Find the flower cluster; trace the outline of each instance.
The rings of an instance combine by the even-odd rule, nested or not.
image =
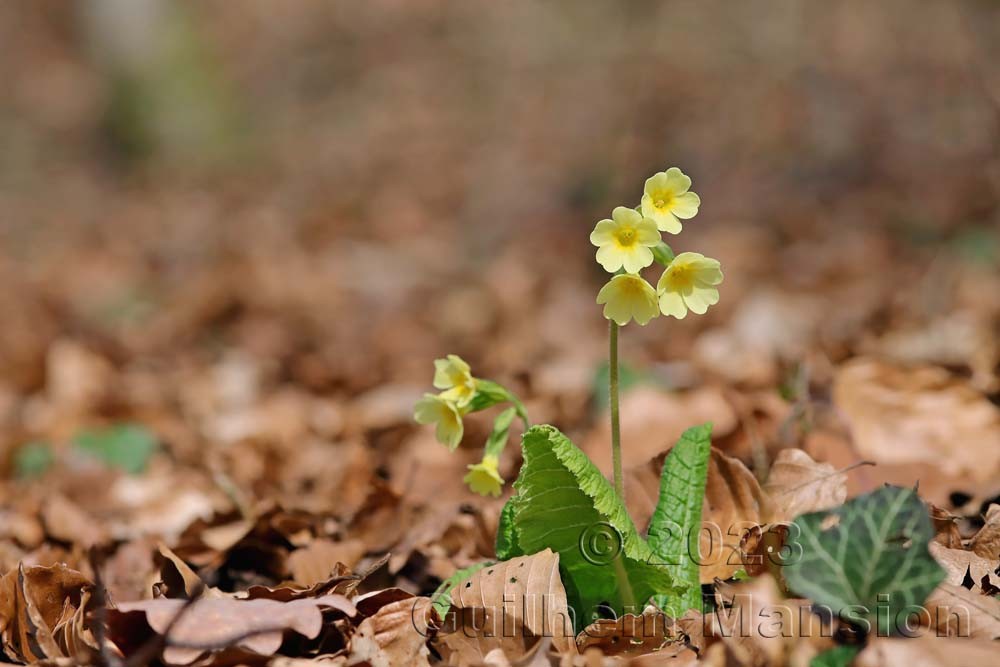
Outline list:
[[[484,449],[484,454],[480,463],[468,466],[469,471],[464,480],[474,492],[484,495],[500,496],[504,480],[498,473],[499,457],[507,442],[509,428],[515,416],[520,417],[527,429],[527,416],[522,404],[509,390],[494,382],[472,376],[469,364],[456,355],[450,354],[445,358],[435,360],[434,387],[441,391],[436,394],[428,393],[414,405],[414,420],[421,424],[435,424],[436,439],[453,450],[459,446],[464,434],[463,418],[467,415],[507,401],[513,405],[499,414],[494,421],[494,427]]]
[[[675,255],[662,240],[660,232],[678,234],[682,229],[682,222],[697,215],[700,202],[698,195],[690,191],[691,179],[677,168],[673,167],[647,179],[640,205],[635,210],[622,206],[614,208],[611,219],[599,220],[590,236],[591,243],[598,247],[596,259],[605,270],[614,275],[598,294],[597,303],[604,305],[604,316],[621,326],[634,319],[641,326],[661,314],[683,319],[689,311],[702,315],[720,299],[716,286],[724,280],[720,263],[699,253],[685,252]],[[655,262],[662,263],[665,268],[654,289],[638,272]]]

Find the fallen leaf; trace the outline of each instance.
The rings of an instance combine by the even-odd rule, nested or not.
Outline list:
[[[924,605],[928,611],[930,624],[941,636],[994,640],[1000,638],[1000,600],[990,596],[985,596],[950,583],[943,583],[931,593]]]
[[[663,656],[676,654],[686,650],[686,636],[677,621],[669,617],[662,611],[653,607],[647,607],[641,615],[625,614],[616,620],[612,619],[600,619],[590,624],[579,633],[576,639],[577,647],[582,654],[589,648],[598,648],[604,655],[627,656],[635,656],[647,653],[656,652]]]
[[[17,569],[7,572],[0,580],[0,642],[6,655],[16,662],[36,662],[44,659],[77,658],[80,650],[96,648],[97,643],[84,626],[82,610],[88,602],[91,582],[80,573],[63,565],[25,567],[22,563]]]
[[[857,656],[852,664],[855,667],[895,667],[903,665],[907,667],[991,667],[996,664],[998,650],[994,642],[980,641],[971,641],[967,639],[946,639],[927,636],[914,638],[874,638],[868,646]]]
[[[316,598],[280,602],[266,599],[244,600],[229,598],[202,598],[193,602],[163,598],[121,604],[108,612],[109,636],[127,656],[134,650],[137,639],[132,615],[141,614],[153,632],[165,636],[164,661],[170,664],[187,664],[205,652],[232,647],[242,648],[261,655],[271,655],[280,647],[284,630],[292,630],[310,639],[318,636],[323,624],[322,610],[331,609],[346,617],[353,617],[356,612],[354,605],[344,596],[335,594]]]
[[[832,508],[843,504],[847,497],[847,474],[836,470],[833,466],[827,463],[817,463],[805,451],[798,449],[785,449],[780,452],[772,465],[763,490],[770,496],[776,516],[789,521],[802,514]]]
[[[559,575],[559,555],[548,549],[536,554],[499,562],[478,571],[451,592],[452,605],[439,638],[461,665],[479,664],[492,649],[500,648],[510,660],[519,660],[543,637],[551,637],[553,645],[562,655],[575,653],[574,635],[565,590]]]
[[[894,464],[919,463],[932,466],[945,475],[966,477],[976,482],[988,481],[1000,472],[1000,410],[982,395],[941,368],[931,367],[905,369],[877,361],[860,359],[846,364],[836,375],[833,390],[834,403],[843,413],[850,427],[855,445],[862,457],[881,463]]]
[[[375,667],[392,667],[396,665],[428,665],[429,650],[427,646],[428,639],[433,635],[433,628],[436,618],[429,598],[403,594],[407,596],[385,604],[359,624],[355,635],[351,638],[349,664],[364,661]],[[358,604],[361,612],[363,601],[359,597]]]
[[[287,566],[294,582],[302,586],[310,586],[329,579],[339,562],[348,568],[354,567],[365,551],[365,545],[358,540],[348,540],[336,542],[326,539],[317,539],[306,546],[292,552],[287,558]]]
[[[1000,559],[1000,504],[991,504],[986,512],[985,524],[969,542],[969,549],[981,557],[995,560]]]
[[[936,542],[932,542],[929,546],[930,552],[946,571],[946,582],[960,587],[969,575],[977,586],[984,576],[1000,577],[1000,560],[988,560],[971,551],[961,548],[947,548]]]

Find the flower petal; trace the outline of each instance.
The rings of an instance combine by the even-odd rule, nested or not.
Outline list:
[[[627,251],[623,252],[623,261],[622,265],[627,273],[636,274],[642,269],[652,264],[654,260],[653,253],[648,247],[637,245]]]
[[[627,224],[633,226],[637,226],[641,221],[642,215],[634,209],[623,206],[617,206],[612,212],[612,217],[614,221],[620,225]]]
[[[624,252],[614,244],[609,245],[605,245],[599,248],[596,254],[596,260],[604,269],[610,273],[614,273],[622,267],[624,260]]]
[[[666,316],[672,316],[678,319],[684,319],[687,313],[687,309],[683,299],[679,293],[671,291],[661,291],[659,294],[658,303],[660,311]]]
[[[637,237],[637,242],[643,246],[653,247],[659,244],[662,239],[656,224],[655,220],[649,217],[643,217],[636,227]]]
[[[670,191],[675,197],[688,191],[691,185],[691,179],[686,175],[677,167],[671,167],[666,172],[666,189]]]
[[[684,302],[689,309],[697,314],[704,314],[710,306],[718,302],[719,298],[718,290],[712,288],[694,287],[690,292],[683,295]]]
[[[609,219],[605,219],[598,222],[595,227],[590,236],[590,240],[592,244],[599,247],[606,244],[613,242],[614,238],[614,231],[618,225],[613,221]]]
[[[671,206],[671,212],[681,219],[689,219],[693,217],[697,214],[700,204],[700,198],[695,192],[685,192],[675,197]]]
[[[658,172],[646,180],[644,186],[644,193],[648,194],[655,191],[666,189],[668,184],[668,177],[666,172]]]
[[[682,230],[682,225],[679,219],[671,213],[658,210],[654,208],[652,212],[649,216],[655,221],[659,231],[674,234],[679,234]]]

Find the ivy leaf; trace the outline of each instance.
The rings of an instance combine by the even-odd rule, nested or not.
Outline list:
[[[701,593],[699,563],[699,540],[701,532],[702,509],[708,472],[708,463],[711,452],[711,423],[686,429],[665,460],[661,476],[658,502],[651,519],[648,535],[649,544],[659,562],[665,565],[682,589],[680,597],[668,599],[658,595],[657,605],[675,617],[679,617],[690,608],[701,610]]]
[[[654,595],[675,595],[679,593],[669,570],[656,564],[656,557],[636,530],[624,506],[611,485],[583,452],[554,427],[543,425],[528,429],[523,438],[524,463],[514,487],[518,491],[505,508],[498,541],[498,554],[502,558],[537,553],[549,548],[559,554],[560,572],[578,629],[585,626],[610,608],[618,615],[624,612],[640,613],[643,605]]]
[[[144,470],[149,459],[157,448],[157,439],[150,431],[141,425],[124,423],[106,429],[86,431],[77,435],[74,440],[77,447],[108,465],[132,474],[138,474]]]
[[[928,545],[935,533],[926,507],[913,489],[887,486],[857,498],[834,510],[806,514],[797,518],[791,526],[786,551],[785,577],[789,588],[821,605],[827,606],[844,620],[870,627],[870,619],[876,616],[879,633],[891,633],[903,626],[907,612],[923,602],[945,577],[945,572],[929,552]]]

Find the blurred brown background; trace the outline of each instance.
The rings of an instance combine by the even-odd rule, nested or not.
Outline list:
[[[459,483],[463,464],[476,460],[487,426],[472,420],[464,451],[452,458],[408,420],[413,402],[430,384],[432,358],[454,351],[469,359],[476,374],[504,381],[526,396],[534,421],[552,420],[599,458],[603,455],[601,370],[606,325],[593,299],[603,279],[587,237],[593,225],[617,204],[637,204],[645,177],[674,164],[690,175],[704,205],[672,246],[720,258],[726,271],[721,303],[705,316],[626,327],[622,356],[641,381],[625,408],[627,462],[638,465],[699,419],[716,421],[717,444],[763,469],[776,450],[794,444],[840,466],[865,458],[885,464],[857,474],[854,491],[887,480],[922,483],[928,498],[956,507],[998,493],[997,340],[1000,297],[1000,5],[995,2],[631,2],[377,0],[362,2],[94,0],[11,2],[0,4],[0,467],[11,480],[0,492],[26,509],[57,488],[98,517],[139,521],[123,495],[92,502],[69,446],[79,429],[128,421],[146,425],[164,447],[148,475],[164,480],[139,502],[160,502],[140,529],[169,534],[228,502],[219,489],[349,514],[363,502],[372,478],[413,499],[454,487],[455,506],[470,499]],[[17,480],[21,447],[34,441],[52,445],[55,463],[44,485]],[[22,534],[5,564],[35,548]],[[180,510],[174,505],[186,487],[201,489]],[[459,469],[418,478],[436,465]],[[513,479],[516,453],[503,466]]]

